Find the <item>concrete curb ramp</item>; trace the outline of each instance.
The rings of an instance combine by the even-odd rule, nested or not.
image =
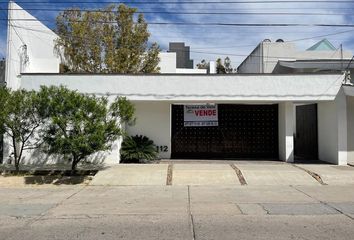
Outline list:
[[[177,186],[198,185],[213,185],[218,186],[229,185],[238,186],[242,185],[257,186],[285,186],[296,185],[300,186],[323,185],[335,185],[354,184],[354,168],[349,166],[315,165],[299,164],[297,165],[277,163],[273,164],[268,163],[264,164],[260,163],[240,162],[242,163],[218,164],[185,163],[141,164],[122,164],[108,168],[97,173],[90,185],[96,186],[147,186],[145,185],[156,186],[173,185]]]

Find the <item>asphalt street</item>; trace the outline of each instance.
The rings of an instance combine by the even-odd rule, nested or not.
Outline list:
[[[0,188],[0,240],[21,239],[86,239],[220,239],[354,239],[354,185],[347,185],[335,186],[331,185],[301,186],[85,186],[44,186],[17,188]]]

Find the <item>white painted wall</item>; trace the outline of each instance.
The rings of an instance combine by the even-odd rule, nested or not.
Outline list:
[[[263,68],[262,57],[262,43],[260,43],[251,53],[239,66],[237,69],[238,73],[262,73],[263,71],[262,66]]]
[[[263,45],[263,73],[272,73],[279,59],[292,59],[296,58],[296,47],[294,43],[284,42],[264,42]]]
[[[8,21],[7,39],[6,76],[7,86],[12,89],[18,89],[20,86],[20,79],[17,77],[22,73],[34,73],[38,72],[45,73],[59,73],[59,60],[54,53],[54,41],[57,37],[57,35],[43,24],[15,3],[13,2],[9,2]],[[11,21],[11,19],[27,19],[31,21]]]
[[[176,68],[176,73],[181,74],[207,74],[207,69],[194,69],[180,68]]]
[[[200,76],[196,75],[38,75],[22,75],[22,87],[31,90],[38,90],[41,85],[64,85],[71,89],[86,93],[104,94],[109,93],[113,96],[119,95],[126,96],[136,104],[137,125],[128,128],[130,135],[143,134],[155,141],[157,145],[167,145],[170,151],[170,103],[192,102],[243,103],[254,104],[279,103],[279,141],[280,147],[279,151],[281,159],[289,162],[293,161],[294,102],[315,101],[319,103],[319,143],[320,159],[328,162],[344,164],[344,160],[339,161],[340,158],[345,159],[338,154],[339,135],[337,115],[342,113],[337,109],[342,107],[342,101],[334,102],[340,89],[343,76],[339,75],[264,75],[250,76],[231,75],[227,76],[209,75]],[[117,162],[118,152],[118,147],[115,153],[108,155],[109,162]],[[169,158],[170,152],[161,155],[162,158]],[[341,136],[347,138],[344,132]]]
[[[171,152],[171,117],[170,110],[171,106],[169,102],[139,102],[137,101],[132,103],[134,103],[136,110],[136,124],[133,126],[127,126],[126,128],[129,135],[144,135],[148,137],[154,141],[155,145],[160,146],[168,146],[168,152],[160,152],[159,155],[160,158],[170,158]]]
[[[174,52],[160,52],[159,55],[160,61],[158,65],[160,68],[160,73],[176,73],[176,53]]]
[[[341,89],[336,97],[335,101],[336,105],[337,120],[338,138],[338,165],[347,165],[348,159],[348,140],[347,136],[348,132],[347,123],[347,102],[345,93],[342,87]]]
[[[57,155],[49,155],[45,153],[40,149],[34,150],[27,150],[23,152],[23,156],[21,162],[21,164],[41,165],[46,164],[67,164],[71,162],[68,159],[62,156]],[[99,152],[92,155],[87,158],[85,161],[100,164],[111,165],[118,164],[120,160],[120,156],[119,152],[121,144],[121,138],[114,142],[110,151]],[[8,145],[7,144],[6,153],[6,158],[4,155],[4,164],[9,160],[9,152],[12,152],[12,149],[8,149]]]
[[[265,101],[319,101],[334,100],[340,89],[344,76],[336,74],[326,75],[321,74],[317,75],[285,75],[173,75],[116,75],[94,74],[42,75],[30,74],[32,75],[22,75],[21,80],[21,86],[25,89],[29,89],[38,90],[41,85],[63,85],[75,90],[86,93],[121,95],[125,96],[131,100],[158,101]]]
[[[338,163],[338,134],[336,110],[336,106],[335,102],[322,102],[318,104],[318,140],[319,158],[320,160],[336,164]]]
[[[279,127],[279,159],[286,162],[294,162],[294,139],[293,135],[294,131],[294,104],[290,102],[286,102],[284,103],[280,103],[279,106],[279,117],[278,121]]]
[[[207,69],[195,69],[179,68],[175,67],[177,66],[176,61],[177,61],[176,54],[175,52],[160,52],[159,55],[160,61],[158,65],[160,68],[160,73],[165,74],[175,74],[173,73],[182,74],[207,74]]]
[[[348,130],[348,136],[347,134],[348,142],[348,162],[354,164],[354,97],[352,96],[347,96],[347,117],[348,117],[347,121],[348,125],[347,124]]]

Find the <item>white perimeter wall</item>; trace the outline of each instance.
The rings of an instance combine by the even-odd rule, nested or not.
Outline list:
[[[348,121],[347,119],[348,125],[347,124],[348,130],[348,137],[347,135],[348,141],[348,162],[353,163],[354,163],[354,97],[350,96],[350,98],[348,95],[347,100],[347,115]]]
[[[171,104],[167,102],[158,102],[134,102],[136,110],[136,124],[133,126],[127,126],[127,131],[129,135],[144,135],[154,141],[155,145],[160,146],[167,146],[167,152],[159,152],[159,158],[170,158],[171,152],[171,121],[170,108]]]
[[[336,126],[337,125],[336,106],[335,102],[324,102],[318,104],[318,139],[319,159],[326,162],[335,163],[338,161],[338,144],[337,146],[338,138],[338,130]]]
[[[319,158],[320,160],[340,165],[346,165],[348,160],[348,133],[347,126],[354,123],[347,124],[347,100],[343,90],[341,90],[337,96],[334,102],[324,102],[318,103],[318,136]]]

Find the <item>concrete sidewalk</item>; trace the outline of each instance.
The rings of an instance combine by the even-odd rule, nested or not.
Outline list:
[[[242,239],[249,239],[253,240],[266,239],[286,240],[291,239],[311,239],[352,240],[354,233],[354,196],[353,185],[339,186],[227,186],[73,186],[69,187],[65,186],[46,188],[0,188],[0,240],[20,240],[34,239],[38,240],[57,239],[77,239],[88,240],[105,239],[109,240],[118,239],[172,239],[194,240],[221,239],[225,240]]]
[[[183,161],[173,161],[172,163],[164,162],[160,164],[122,164],[108,168],[97,173],[93,180],[90,184],[94,186],[134,186],[145,185],[162,186],[166,185],[185,186],[189,185],[194,186],[200,185],[237,186],[241,185],[258,186],[276,186],[283,185],[288,186],[292,185],[301,186],[332,185],[339,185],[354,184],[354,167],[346,166],[338,166],[322,164],[317,165],[311,164],[289,164],[281,162],[238,161],[226,161],[218,162],[216,161],[204,163],[200,161],[189,162]]]

